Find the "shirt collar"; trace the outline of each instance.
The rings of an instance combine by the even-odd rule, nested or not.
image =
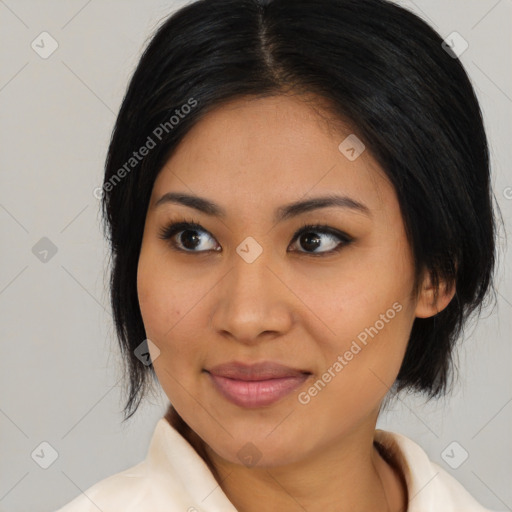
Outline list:
[[[161,488],[166,490],[168,503],[179,504],[184,511],[197,509],[206,512],[237,512],[217,482],[211,471],[204,461],[182,435],[173,428],[165,418],[160,418],[157,423],[150,443],[146,460],[147,469],[151,474],[150,479],[158,493]]]
[[[158,420],[148,451],[145,465],[150,474],[150,480],[156,492],[165,492],[167,502],[179,504],[185,510],[199,510],[207,512],[237,512],[217,482],[209,467],[189,443],[164,417]],[[449,512],[457,509],[451,495],[440,481],[445,473],[440,467],[432,463],[422,448],[406,436],[396,433],[377,429],[373,440],[381,446],[384,458],[399,471],[406,483],[408,495],[408,512],[424,512],[438,510],[438,505],[442,503],[443,511]],[[454,480],[452,484],[468,499],[468,503],[475,503],[462,486]]]
[[[410,439],[403,435],[396,433],[377,429],[375,432],[374,441],[378,443],[382,448],[382,453],[385,459],[400,473],[406,484],[408,496],[408,512],[425,511],[435,510],[435,506],[432,489],[435,480],[439,474],[432,465],[430,460],[422,448]]]

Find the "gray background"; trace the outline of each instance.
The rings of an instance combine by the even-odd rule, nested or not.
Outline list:
[[[162,19],[184,2],[99,0],[48,1],[0,0],[0,133],[1,141],[0,224],[2,239],[0,274],[1,367],[0,372],[0,511],[53,511],[98,481],[143,460],[156,421],[162,416],[168,399],[159,388],[128,424],[121,425],[122,391],[120,387],[121,367],[112,323],[105,270],[107,251],[100,227],[99,203],[92,191],[102,183],[102,167],[111,130],[127,84],[146,40]],[[421,445],[432,459],[456,477],[485,507],[512,510],[511,424],[512,412],[511,343],[512,292],[509,255],[503,241],[500,252],[498,305],[467,331],[459,357],[461,380],[450,398],[429,404],[417,397],[402,397],[379,421],[378,427],[406,434]],[[430,22],[444,37],[457,30],[470,45],[460,57],[475,85],[483,109],[491,147],[494,189],[509,230],[512,207],[511,136],[512,103],[511,42],[512,0],[419,0],[399,2]],[[48,469],[42,469],[30,455],[45,440],[58,452],[58,457]],[[59,43],[56,51],[44,60],[30,45],[45,30]],[[48,238],[58,251],[44,262],[35,255],[32,248],[49,245]],[[469,457],[456,469],[450,467],[442,453],[455,440],[458,444],[450,454],[452,466],[468,451]]]

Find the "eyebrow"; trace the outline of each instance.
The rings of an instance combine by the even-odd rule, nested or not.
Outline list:
[[[274,222],[280,222],[307,212],[323,208],[332,207],[339,207],[351,210],[365,215],[371,218],[371,211],[367,206],[360,202],[347,196],[330,194],[305,200],[301,200],[284,205],[276,209],[274,216]],[[197,210],[207,215],[226,218],[226,210],[212,201],[198,196],[184,193],[167,192],[157,200],[154,206],[156,208],[162,205],[171,203],[186,206]]]

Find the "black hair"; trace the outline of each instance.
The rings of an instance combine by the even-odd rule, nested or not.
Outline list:
[[[124,411],[126,420],[135,412],[147,390],[150,374],[155,379],[154,366],[142,364],[134,352],[146,337],[138,301],[136,282],[137,266],[148,203],[156,177],[186,133],[209,111],[237,98],[293,94],[319,98],[318,105],[334,119],[351,127],[389,178],[396,191],[408,239],[413,252],[416,276],[413,291],[417,294],[424,270],[429,272],[436,291],[441,281],[457,286],[455,295],[447,307],[432,317],[415,319],[401,367],[395,383],[397,391],[408,388],[425,394],[430,398],[445,394],[453,365],[452,352],[467,320],[476,309],[480,313],[484,300],[493,286],[496,228],[487,141],[480,107],[470,81],[459,59],[446,46],[438,33],[413,13],[387,0],[197,0],[177,10],[160,25],[144,51],[129,84],[114,127],[106,160],[102,199],[105,233],[111,246],[110,296],[116,331],[127,370],[128,396]],[[133,151],[152,145],[143,157]]]

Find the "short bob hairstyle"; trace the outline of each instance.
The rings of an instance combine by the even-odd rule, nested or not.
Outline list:
[[[209,111],[234,98],[292,94],[318,98],[318,109],[340,126],[350,126],[389,178],[395,189],[415,264],[414,293],[418,292],[424,271],[429,272],[436,296],[441,280],[456,288],[455,296],[444,310],[429,318],[416,318],[394,387],[397,392],[405,388],[428,395],[429,399],[446,394],[451,384],[454,346],[472,312],[480,311],[489,291],[494,289],[496,221],[490,177],[489,153],[481,111],[473,88],[463,66],[438,33],[413,13],[385,0],[197,0],[176,11],[160,25],[146,47],[129,84],[116,121],[107,154],[101,200],[105,234],[111,246],[110,296],[115,326],[128,378],[124,422],[134,414],[146,392],[150,374],[157,382],[153,365],[142,364],[135,351],[147,340],[138,301],[136,281],[138,261],[148,203],[156,177],[187,132]]]

